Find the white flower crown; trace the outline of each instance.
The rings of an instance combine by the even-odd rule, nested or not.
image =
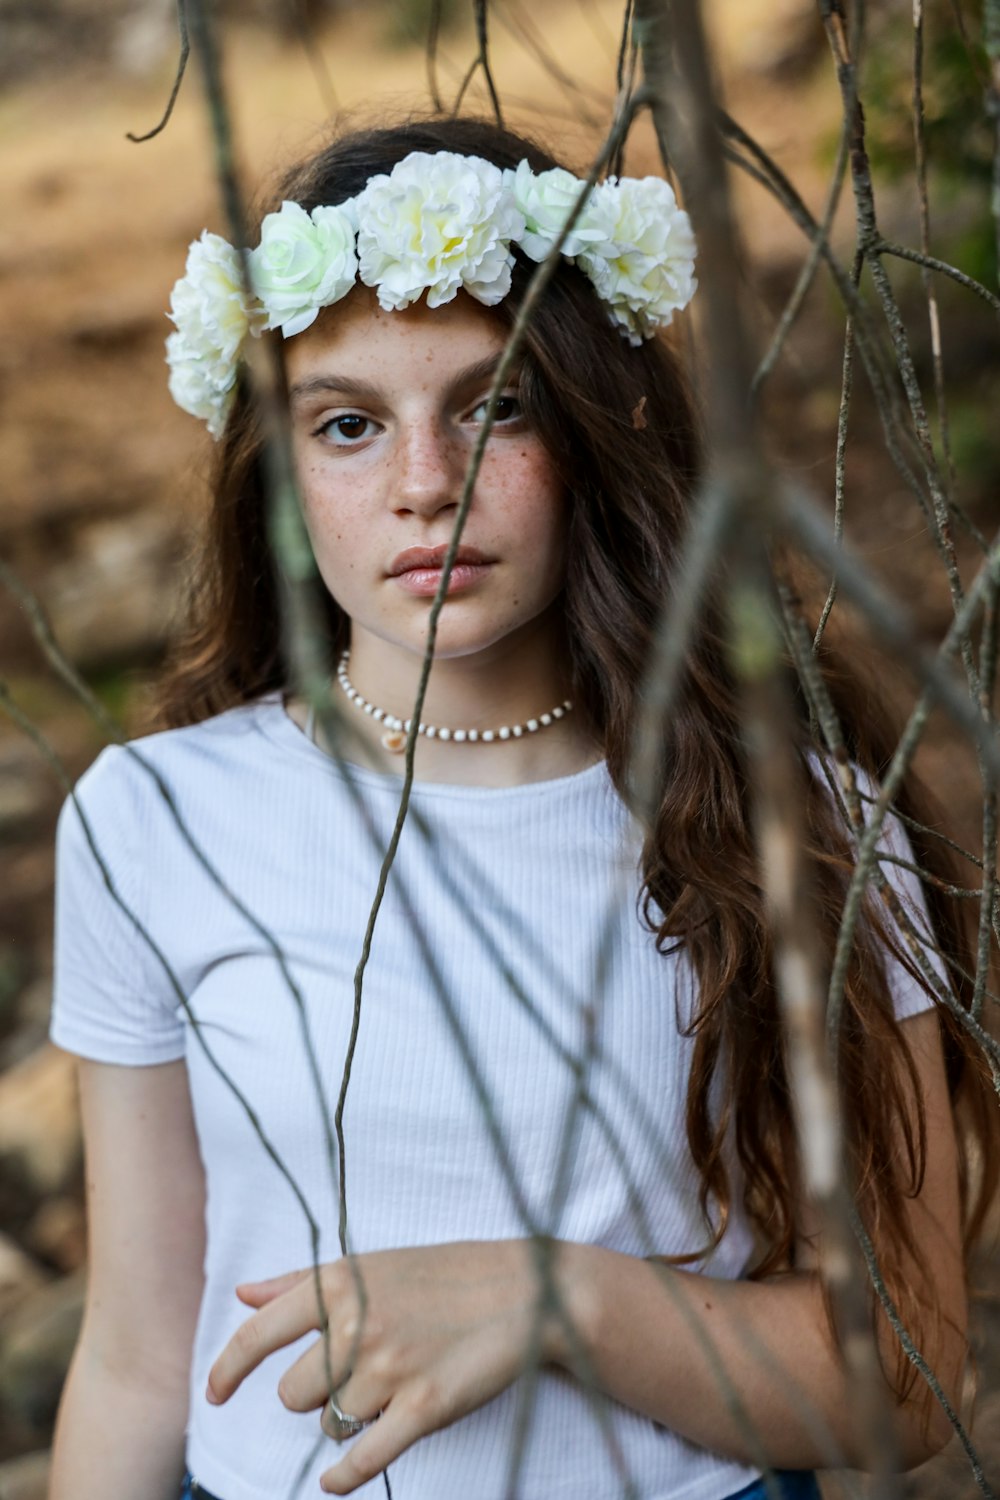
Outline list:
[[[184,410],[205,420],[214,438],[221,435],[233,398],[244,339],[278,328],[287,338],[310,327],[321,309],[345,297],[358,280],[377,290],[379,304],[387,310],[407,307],[426,291],[429,308],[446,303],[461,289],[490,307],[510,292],[514,244],[536,262],[546,258],[584,184],[561,167],[535,174],[524,159],[515,170],[502,170],[482,158],[443,152],[412,152],[387,174],[374,176],[359,195],[337,206],[319,206],[310,213],[291,201],[262,221],[260,245],[248,254],[253,297],[244,292],[237,250],[208,230],[190,246],[185,273],[172,288],[170,317],[177,329],[167,339],[170,393]],[[695,244],[689,219],[664,179],[608,179],[595,187],[561,250],[585,272],[614,322],[635,346],[667,324],[693,297]]]

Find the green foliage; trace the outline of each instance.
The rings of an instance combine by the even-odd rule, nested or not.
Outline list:
[[[949,254],[954,263],[971,276],[987,286],[996,286],[998,278],[996,230],[992,217],[988,212],[984,212],[949,241]]]
[[[390,46],[404,47],[416,44],[424,47],[427,42],[436,0],[391,0],[386,7],[386,39]],[[469,0],[437,0],[440,16],[440,34],[455,30],[461,21],[473,14]]]
[[[996,509],[995,497],[1000,487],[1000,455],[993,430],[983,419],[983,411],[996,410],[1000,400],[1000,380],[983,377],[971,390],[949,400],[948,414],[950,447],[956,472],[961,476],[966,500],[972,500],[971,509],[977,511],[985,501],[993,513]]]
[[[951,4],[936,0],[925,8],[923,86],[926,144],[929,163],[937,175],[965,182],[989,182],[992,169],[993,131],[984,107],[984,90],[989,71],[986,53],[978,38],[979,14],[967,21],[964,37]],[[894,178],[912,175],[914,159],[912,51],[913,33],[910,6],[874,14],[865,57],[862,91],[867,115],[869,151],[874,170]]]
[[[137,687],[137,679],[134,671],[115,668],[88,674],[88,686],[110,715],[119,723],[126,723]]]

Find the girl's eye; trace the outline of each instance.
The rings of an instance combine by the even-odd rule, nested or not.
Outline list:
[[[509,394],[500,396],[497,401],[494,419],[494,426],[510,424],[521,419],[523,414],[521,404],[517,396]],[[479,404],[470,414],[473,421],[480,422],[485,421],[488,402],[488,398]]]
[[[318,429],[318,434],[324,436],[337,446],[349,446],[364,438],[371,436],[375,425],[371,419],[355,413],[347,413],[325,421]]]

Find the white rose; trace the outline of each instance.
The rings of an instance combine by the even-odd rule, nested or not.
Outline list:
[[[585,183],[564,168],[554,168],[535,175],[526,160],[522,160],[514,172],[508,171],[505,176],[514,196],[517,207],[525,219],[525,231],[518,239],[519,245],[532,260],[539,262],[545,259],[571,215]],[[601,242],[605,238],[604,225],[591,223],[592,194],[562,245],[561,253],[569,258],[575,257],[590,244]]]
[[[242,285],[239,257],[235,249],[219,236],[206,231],[189,248],[184,276],[175,284],[171,296],[171,319],[190,345],[229,360],[235,360],[245,337],[255,319]]]
[[[687,307],[697,286],[694,270],[696,246],[688,215],[678,207],[671,185],[656,176],[642,179],[609,180],[595,189],[587,225],[603,230],[603,239],[590,243],[577,259],[611,312],[612,318],[627,332],[632,343],[637,344],[671,322],[674,313]]]
[[[260,245],[249,254],[250,268],[254,288],[267,314],[266,329],[280,328],[286,338],[302,331],[314,322],[320,309],[341,299],[355,284],[357,265],[354,230],[350,215],[342,207],[318,206],[310,216],[298,203],[286,201],[278,212],[270,214],[262,221]]]
[[[191,344],[181,331],[168,336],[166,342],[170,392],[177,404],[190,414],[206,421],[213,438],[220,437],[235,393],[237,367],[236,362],[208,349]]]
[[[432,308],[452,300],[460,287],[487,306],[496,305],[510,290],[513,258],[509,242],[523,232],[524,222],[500,169],[483,159],[444,152],[429,154],[414,151],[388,173],[373,177],[357,200],[359,273],[364,284],[377,288],[380,305],[387,310],[403,308],[427,292],[427,305]]]

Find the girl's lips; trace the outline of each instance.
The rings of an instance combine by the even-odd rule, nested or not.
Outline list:
[[[389,568],[389,576],[411,595],[424,597],[436,595],[439,587],[445,558],[449,549],[446,543],[432,548],[411,547],[398,554]],[[493,564],[492,560],[472,546],[460,545],[449,579],[448,596],[472,586],[485,576]]]
[[[435,596],[440,585],[443,569],[439,567],[414,567],[393,575],[393,581],[410,594],[421,597]],[[447,595],[465,590],[478,582],[489,573],[492,564],[487,562],[477,563],[456,561],[449,578]]]
[[[387,569],[389,576],[396,576],[408,571],[441,569],[449,550],[449,543],[442,543],[432,547],[412,546],[399,553]],[[457,564],[468,564],[479,565],[493,561],[471,545],[463,544],[457,548],[455,560]]]

